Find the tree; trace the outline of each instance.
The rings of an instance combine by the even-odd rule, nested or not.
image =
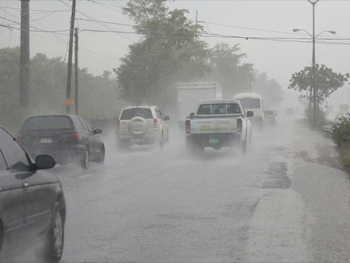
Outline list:
[[[316,64],[315,71],[315,84],[318,90],[318,104],[323,102],[327,97],[339,88],[342,87],[349,78],[349,74],[347,72],[346,74],[336,73],[330,68],[329,68],[324,65],[319,66],[319,64]],[[312,67],[306,67],[299,72],[294,73],[290,79],[290,83],[288,88],[296,90],[300,92],[306,92],[311,87],[312,75]],[[299,98],[308,98],[309,100],[309,95],[302,94]]]
[[[268,108],[273,108],[281,102],[283,101],[283,91],[281,85],[274,79],[268,79],[266,72],[260,73],[257,70],[254,75],[255,75],[255,81],[253,85],[253,91],[259,94],[262,98],[264,102],[265,107]]]
[[[232,47],[225,43],[221,43],[216,45],[215,47],[210,50],[210,54],[209,63],[211,70],[210,74],[205,78],[209,81],[214,81],[219,83],[223,88],[223,92],[225,97],[233,97],[237,93],[251,91],[252,89],[252,84],[254,81],[254,75],[253,64],[241,64],[241,60],[247,56],[245,53],[237,53],[241,51],[240,50],[239,44]]]
[[[140,41],[129,46],[129,52],[121,61],[121,65],[113,71],[117,74],[118,84],[119,96],[127,101],[137,105],[144,103],[153,103],[166,108],[171,108],[175,106],[176,102],[176,82],[189,81],[203,77],[210,69],[207,64],[208,58],[207,44],[199,39],[199,35],[203,27],[194,24],[187,19],[186,15],[188,11],[183,9],[175,9],[171,11],[165,4],[167,0],[130,0],[123,12],[128,15],[137,24],[134,28],[136,32],[144,36]]]

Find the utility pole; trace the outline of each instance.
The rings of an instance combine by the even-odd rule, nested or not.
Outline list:
[[[317,104],[318,96],[318,90],[316,86],[316,82],[315,80],[316,76],[315,67],[316,69],[315,56],[315,42],[316,38],[315,33],[315,6],[319,0],[312,2],[311,0],[307,0],[312,4],[313,10],[313,32],[312,36],[313,44],[312,63],[312,82],[313,94],[314,111],[313,113],[314,117],[313,121],[315,126],[317,125],[317,114],[318,102]]]
[[[78,115],[79,115],[79,98],[78,79],[79,75],[78,68],[78,28],[75,28],[75,98],[74,96],[75,100],[74,102],[75,108],[75,114]]]
[[[196,26],[198,22],[198,10],[196,10]]]
[[[71,97],[71,90],[72,70],[72,62],[73,44],[74,24],[75,20],[75,16],[76,0],[73,0],[72,3],[72,9],[70,25],[70,34],[69,45],[68,64],[67,84],[66,97],[66,99],[70,99]],[[70,114],[70,106],[66,106],[66,114]]]
[[[29,0],[21,0],[21,28],[20,51],[20,89],[19,100],[20,106],[24,111],[28,110],[30,101],[30,40],[29,17]]]

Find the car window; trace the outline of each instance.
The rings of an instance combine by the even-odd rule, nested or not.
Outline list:
[[[40,116],[38,117],[33,117],[26,120],[22,128],[22,130],[69,130],[73,128],[73,126],[72,122],[70,118],[65,116]]]
[[[82,131],[86,130],[87,132],[87,128],[84,123],[80,117],[78,117],[76,121],[76,123],[78,130],[82,130]]]
[[[216,104],[204,104],[200,105],[197,115],[208,115],[213,114],[211,115],[222,114],[240,114],[241,112],[239,105],[235,103],[227,103],[229,104],[223,103],[220,103]]]
[[[8,161],[10,166],[12,167],[17,164],[21,163],[25,165],[25,166],[29,166],[29,164],[26,153],[25,152],[15,140],[7,132],[0,128],[0,148],[6,157]]]
[[[0,149],[0,171],[8,170],[6,169],[8,168],[6,162],[2,153]]]
[[[157,118],[162,119],[163,119],[163,116],[160,110],[156,110]]]
[[[209,115],[210,113],[210,104],[204,104],[200,105],[200,106],[197,113],[199,115]]]
[[[240,114],[241,112],[239,105],[235,103],[230,103],[228,104],[227,105],[227,114]]]
[[[211,104],[211,114],[226,114],[226,103],[222,103],[220,104]]]
[[[89,132],[93,132],[93,129],[91,125],[83,118],[81,118],[85,124],[87,128],[87,129]]]
[[[239,100],[244,108],[251,109],[256,109],[261,108],[261,106],[260,99],[258,98],[240,98],[237,100]]]
[[[153,119],[152,111],[150,109],[140,108],[135,108],[131,109],[127,109],[123,110],[122,114],[120,119],[123,120],[129,120],[135,117],[141,117],[145,119]]]

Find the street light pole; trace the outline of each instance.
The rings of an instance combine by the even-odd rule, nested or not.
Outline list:
[[[316,86],[316,82],[315,80],[316,76],[315,53],[315,39],[316,41],[315,32],[315,6],[319,0],[312,2],[311,0],[307,0],[312,4],[313,8],[313,32],[312,36],[313,44],[312,63],[312,83],[314,110],[313,114],[314,116],[313,121],[315,126],[316,126],[317,120],[317,111],[318,105],[317,100],[318,94],[318,90]]]

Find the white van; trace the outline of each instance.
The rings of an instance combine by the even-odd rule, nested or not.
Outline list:
[[[260,95],[259,95],[255,93],[240,93],[236,95],[235,95],[234,99],[239,100],[241,103],[246,112],[249,111],[253,111],[254,115],[255,116],[250,118],[250,119],[253,125],[255,124],[257,126],[261,128],[263,128],[264,124],[264,118],[263,103],[261,99]]]

